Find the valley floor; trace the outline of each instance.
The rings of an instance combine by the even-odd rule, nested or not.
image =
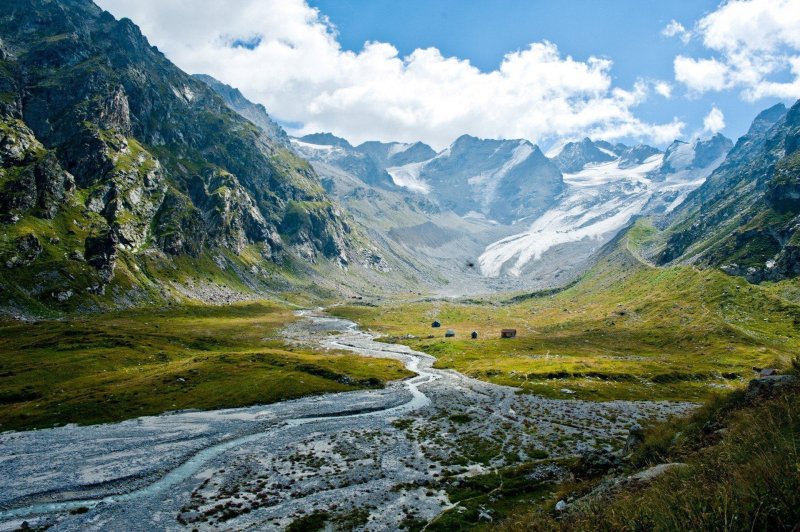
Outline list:
[[[118,311],[101,314],[77,314],[66,318],[29,322],[0,320],[0,431],[49,427],[71,423],[88,424],[117,421],[174,410],[190,409],[213,409],[269,403],[314,394],[383,387],[383,383],[412,375],[396,361],[364,358],[341,351],[320,352],[286,344],[281,328],[298,319],[287,305],[264,301],[255,303],[209,306],[200,305]]]
[[[375,530],[416,528],[431,522],[429,529],[448,529],[501,516],[503,509],[493,505],[493,493],[509,490],[509,502],[541,496],[568,473],[565,464],[580,451],[619,448],[633,424],[684,413],[695,407],[690,403],[631,401],[596,402],[552,399],[515,393],[514,389],[468,378],[454,371],[432,369],[433,357],[404,346],[375,341],[374,336],[357,330],[351,321],[308,314],[282,331],[293,343],[376,358],[398,360],[418,375],[382,389],[322,395],[262,406],[210,411],[190,411],[133,419],[119,423],[81,427],[72,425],[29,432],[0,433],[3,454],[0,470],[0,531],[23,526],[55,526],[60,530],[154,529],[211,528],[305,529],[328,522],[335,528],[363,527]]]

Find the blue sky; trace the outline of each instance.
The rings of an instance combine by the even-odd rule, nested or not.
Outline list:
[[[720,4],[717,0],[665,1],[633,0],[530,1],[518,0],[470,1],[458,0],[407,0],[400,2],[389,0],[310,0],[310,4],[328,16],[339,32],[339,41],[345,49],[359,51],[368,40],[390,42],[405,56],[417,48],[436,47],[445,55],[466,58],[483,71],[495,69],[507,52],[523,48],[532,42],[547,40],[556,44],[561,52],[583,61],[592,55],[606,57],[614,61],[612,74],[616,83],[624,87],[631,86],[639,78],[672,80],[673,76],[673,60],[677,54],[704,55],[703,47],[695,42],[685,44],[679,39],[662,35],[662,29],[673,19],[689,27]],[[653,98],[640,107],[637,114],[647,120],[667,121],[676,116],[688,124],[687,132],[702,128],[702,120],[713,104],[724,112],[726,125],[722,133],[735,139],[745,133],[753,118],[760,111],[782,100],[777,98],[767,98],[754,102],[743,101],[735,91],[698,96],[686,97],[686,91],[678,89],[675,98],[668,100]]]
[[[142,0],[96,0],[117,17],[129,16],[166,55],[188,73],[206,73],[240,89],[249,99],[261,103],[295,135],[326,130],[357,143],[369,140],[425,141],[439,150],[464,133],[487,138],[525,138],[543,145],[588,136],[614,141],[644,142],[663,147],[674,139],[721,132],[735,139],[743,133],[757,113],[779,101],[793,103],[800,95],[800,0],[585,1],[349,0]]]

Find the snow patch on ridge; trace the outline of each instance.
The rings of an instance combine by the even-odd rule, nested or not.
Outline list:
[[[430,185],[419,176],[423,166],[427,161],[415,163],[397,167],[392,167],[385,169],[391,177],[394,183],[398,186],[403,187],[415,192],[426,194],[430,193]]]
[[[483,172],[475,176],[471,177],[467,180],[469,184],[476,188],[481,197],[481,206],[486,207],[494,201],[497,187],[511,170],[526,160],[533,152],[533,146],[529,143],[525,141],[520,141],[518,146],[514,148],[509,159],[499,168],[493,171]]]
[[[407,143],[393,143],[390,147],[388,151],[388,158],[393,156],[404,152],[408,150],[413,144]]]
[[[338,147],[331,145],[326,145],[314,144],[301,141],[297,139],[292,138],[290,142],[300,148],[312,150],[316,151],[320,151],[329,152],[334,150]]]

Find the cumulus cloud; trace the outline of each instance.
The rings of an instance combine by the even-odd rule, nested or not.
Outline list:
[[[704,127],[703,131],[713,135],[725,128],[725,121],[723,112],[714,105],[704,119],[703,123]]]
[[[698,59],[681,56],[675,59],[674,65],[676,80],[685,84],[690,91],[700,93],[737,87],[741,89],[744,98],[751,101],[767,97],[792,99],[800,97],[800,0],[730,0],[698,21],[694,32],[701,37],[703,45],[714,55],[709,59]]]
[[[99,0],[99,4],[117,16],[129,16],[168,57],[186,71],[209,74],[242,90],[248,98],[264,104],[273,116],[286,122],[301,124],[294,133],[331,131],[356,143],[371,139],[408,141],[421,140],[441,148],[463,133],[492,138],[522,137],[538,142],[557,137],[597,136],[611,140],[628,137],[663,143],[680,136],[685,124],[676,119],[663,124],[641,121],[634,111],[654,87],[642,81],[629,88],[614,87],[611,74],[612,62],[604,58],[575,59],[564,55],[551,42],[537,42],[506,55],[495,70],[483,73],[466,59],[445,56],[436,48],[417,49],[403,58],[390,43],[367,42],[358,53],[341,49],[336,32],[325,16],[302,0],[238,0],[233,3],[216,1],[150,0]],[[654,88],[662,96],[669,90]]]
[[[654,90],[661,96],[667,99],[671,98],[672,94],[672,86],[668,83],[663,81],[659,81],[654,84]]]
[[[709,59],[695,59],[683,56],[677,56],[674,61],[674,68],[676,80],[684,84],[693,92],[701,93],[713,90],[718,91],[728,88],[730,86],[729,77],[729,67],[725,64],[713,58]]]
[[[679,22],[673,19],[662,30],[662,35],[669,37],[673,37],[677,36],[684,44],[688,43],[691,39],[691,33]]]

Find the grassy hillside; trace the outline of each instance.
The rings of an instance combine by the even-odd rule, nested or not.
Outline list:
[[[30,323],[9,321],[0,323],[0,430],[23,429],[69,423],[87,424],[114,421],[172,410],[192,408],[208,409],[266,403],[312,394],[381,386],[384,382],[410,375],[399,362],[337,353],[321,354],[286,346],[277,330],[295,318],[288,308],[269,303],[254,303],[220,307],[184,307],[167,310],[128,311]]]
[[[437,358],[436,367],[456,369],[468,375],[552,397],[572,397],[597,400],[616,399],[660,399],[701,400],[721,391],[736,389],[753,376],[752,367],[785,366],[800,346],[800,310],[797,280],[755,285],[715,270],[701,270],[690,267],[653,268],[639,259],[639,248],[655,230],[642,220],[613,244],[613,251],[575,285],[561,292],[522,295],[505,300],[397,302],[376,307],[363,305],[338,307],[330,310]],[[499,339],[501,328],[516,328],[519,334],[513,339]],[[443,338],[447,328],[456,331],[456,338]],[[434,319],[441,321],[442,329],[430,328]],[[479,332],[478,340],[469,339],[472,330]]]
[[[744,393],[734,393],[722,400],[711,402],[689,419],[671,421],[650,429],[643,444],[634,454],[627,467],[627,474],[662,463],[685,463],[649,482],[630,483],[603,497],[592,491],[598,484],[598,479],[587,479],[563,486],[533,508],[519,506],[512,516],[495,528],[506,531],[571,530],[748,530],[797,530],[800,525],[800,424],[797,413],[800,409],[800,389],[796,385],[773,397],[748,400]],[[552,510],[558,500],[575,498],[575,502],[564,517]],[[793,371],[797,376],[800,363],[796,363]],[[588,492],[591,496],[581,499]]]

